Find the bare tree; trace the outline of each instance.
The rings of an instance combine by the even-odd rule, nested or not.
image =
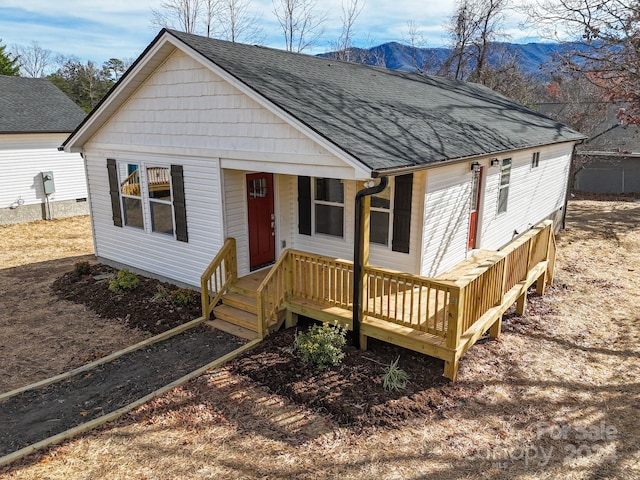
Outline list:
[[[342,27],[341,33],[337,40],[331,43],[335,58],[339,60],[348,61],[352,61],[353,53],[353,47],[354,25],[364,6],[359,0],[343,0],[342,7],[342,13],[341,17]]]
[[[203,0],[165,0],[160,5],[159,9],[152,9],[152,24],[159,27],[176,29],[188,33],[197,33],[199,18],[201,13],[202,3]]]
[[[20,71],[22,76],[28,77],[39,78],[44,76],[46,71],[51,63],[52,52],[41,47],[38,42],[34,41],[27,46],[23,45],[17,45],[13,47],[20,59]]]
[[[316,0],[273,0],[273,12],[277,19],[281,27],[285,40],[285,44],[286,50],[299,53],[312,46],[316,43],[322,35],[324,30],[323,25],[326,20],[326,13],[320,13],[316,12]]]
[[[500,34],[504,12],[508,5],[509,0],[458,0],[455,12],[452,16],[448,28],[451,40],[451,54],[444,64],[444,74],[453,78],[463,80],[470,80],[481,83],[485,83],[485,71],[488,67],[491,50]]]
[[[260,44],[264,42],[264,34],[260,25],[260,17],[251,13],[251,0],[220,0],[219,10],[216,18],[216,22],[218,29],[218,36],[223,39],[232,42],[239,42],[256,44]]]
[[[612,101],[621,101],[628,102],[628,107],[621,115],[621,119],[633,124],[640,124],[640,2],[636,0],[537,0],[526,8],[529,25],[537,26],[542,34],[549,38],[561,41],[565,44],[565,53],[558,57],[561,72],[586,80],[599,88]]]
[[[221,0],[202,0],[203,19],[205,26],[205,33],[208,38],[214,36],[214,27],[216,18],[219,16],[221,7]]]

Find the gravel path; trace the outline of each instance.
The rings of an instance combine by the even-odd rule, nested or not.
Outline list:
[[[245,342],[231,335],[201,326],[190,329],[168,339],[122,356],[113,361],[60,382],[36,389],[27,391],[0,402],[0,453],[1,457],[123,407],[240,347]]]

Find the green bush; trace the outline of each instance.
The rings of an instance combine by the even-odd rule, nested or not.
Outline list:
[[[171,291],[171,301],[174,305],[179,306],[187,306],[195,302],[195,296],[193,291],[189,289],[185,288],[182,288]]]
[[[77,278],[80,278],[84,276],[92,274],[91,273],[91,267],[88,261],[81,261],[83,262],[79,262],[75,263],[74,268],[74,273]]]
[[[390,365],[386,367],[385,372],[383,376],[383,386],[385,390],[392,390],[396,391],[405,389],[409,379],[409,375],[403,370],[398,367],[400,356],[395,361],[391,362]]]
[[[132,290],[136,288],[140,283],[138,277],[127,269],[120,269],[114,278],[112,278],[109,284],[109,290],[115,293],[121,293],[125,290]]]
[[[346,331],[338,326],[335,327],[326,323],[322,325],[314,325],[308,332],[304,333],[296,334],[294,345],[294,349],[299,352],[304,362],[312,365],[319,370],[323,370],[340,363],[345,355],[342,349],[346,343]]]

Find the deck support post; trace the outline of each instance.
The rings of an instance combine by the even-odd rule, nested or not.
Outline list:
[[[460,354],[458,349],[462,333],[462,328],[464,308],[464,288],[451,288],[448,310],[449,314],[448,321],[448,325],[446,337],[446,347],[452,351],[453,358],[445,361],[445,365],[444,376],[452,381],[456,380]]]
[[[297,314],[292,312],[289,308],[286,309],[285,324],[285,328],[290,328],[296,326],[298,322],[298,316]]]
[[[503,315],[500,315],[495,321],[490,328],[489,332],[490,338],[496,339],[500,336],[503,318]]]
[[[536,293],[541,296],[543,296],[545,291],[546,283],[546,268],[545,270],[541,276],[537,279],[536,284]]]
[[[516,313],[520,316],[524,316],[525,314],[527,303],[527,292],[526,290],[518,297],[516,307]]]

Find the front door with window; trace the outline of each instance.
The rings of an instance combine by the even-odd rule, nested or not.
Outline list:
[[[476,248],[478,228],[478,217],[479,213],[482,179],[483,168],[481,166],[478,170],[473,172],[471,199],[471,208],[469,226],[469,232],[468,249],[470,250]]]
[[[275,262],[275,225],[273,183],[273,175],[268,173],[257,173],[255,174],[247,174],[246,179],[247,190],[248,224],[250,269],[254,270]]]

